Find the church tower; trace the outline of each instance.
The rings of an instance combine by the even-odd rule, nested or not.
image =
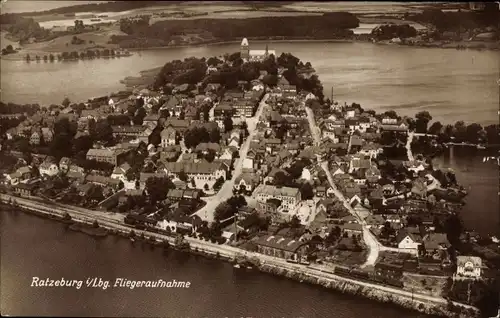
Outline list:
[[[268,46],[266,43],[265,54],[265,58],[268,58],[269,57],[269,53]]]
[[[244,38],[241,43],[240,54],[241,54],[241,58],[245,60],[245,59],[248,60],[250,56],[249,51],[249,44],[247,39],[245,38]]]

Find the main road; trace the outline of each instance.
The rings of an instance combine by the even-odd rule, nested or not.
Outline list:
[[[246,120],[249,135],[241,146],[239,153],[239,157],[234,164],[234,168],[231,179],[224,182],[221,188],[215,196],[206,201],[207,203],[204,207],[193,214],[193,215],[197,215],[202,219],[208,222],[214,222],[214,213],[217,206],[228,199],[233,195],[233,190],[236,179],[241,175],[243,168],[243,162],[246,157],[249,150],[250,144],[256,133],[257,129],[256,129],[264,108],[267,107],[267,101],[270,94],[266,94],[262,99],[254,116]]]
[[[244,250],[224,244],[220,245],[189,237],[184,237],[184,240],[189,243],[192,248],[196,248],[214,254],[218,253],[222,256],[224,256],[234,259],[239,255],[243,255],[250,259],[254,258],[258,259],[260,263],[275,267],[305,274],[320,279],[326,279],[347,282],[354,284],[372,288],[399,296],[417,302],[422,303],[431,302],[439,304],[448,304],[444,298],[431,296],[425,294],[413,293],[400,289],[347,278],[336,275],[331,272],[331,268],[327,268],[320,265],[307,266],[299,264],[289,263],[283,259]],[[97,220],[100,225],[107,228],[118,230],[127,233],[133,229],[139,235],[143,234],[161,241],[175,242],[175,238],[161,234],[144,230],[139,230],[127,226],[116,218],[110,217],[110,213],[62,205],[55,205],[51,203],[45,203],[41,201],[34,201],[35,197],[29,199],[12,196],[4,194],[0,194],[0,201],[9,202],[15,202],[22,207],[52,215],[63,215],[67,213],[75,219],[91,222]],[[475,307],[453,302],[456,305],[477,310]]]
[[[318,155],[318,163],[326,173],[328,181],[334,192],[334,195],[343,203],[345,208],[354,216],[363,227],[363,236],[365,243],[369,249],[369,253],[366,261],[363,265],[363,267],[375,264],[380,251],[384,249],[383,245],[379,243],[373,234],[367,227],[365,220],[357,213],[344,196],[337,188],[334,181],[328,166],[328,162]],[[321,141],[319,133],[319,129],[316,124],[313,111],[309,107],[305,107],[310,128],[311,133],[316,144],[319,145]]]

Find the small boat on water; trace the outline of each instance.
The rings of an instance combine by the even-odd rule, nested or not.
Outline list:
[[[130,240],[131,242],[135,242],[135,239],[131,237]]]
[[[236,264],[232,267],[237,268],[238,268],[238,269],[242,267],[238,264]]]
[[[483,145],[478,144],[477,146],[476,144],[476,148],[480,150],[483,150],[487,148]]]

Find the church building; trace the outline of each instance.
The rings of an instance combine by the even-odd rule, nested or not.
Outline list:
[[[276,58],[276,54],[275,50],[269,50],[267,44],[265,50],[250,50],[248,39],[244,38],[241,43],[241,58],[246,61],[262,61],[269,57],[270,55],[274,55]]]

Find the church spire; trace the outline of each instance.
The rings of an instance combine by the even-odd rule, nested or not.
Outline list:
[[[265,55],[268,56],[268,46],[266,43]]]

